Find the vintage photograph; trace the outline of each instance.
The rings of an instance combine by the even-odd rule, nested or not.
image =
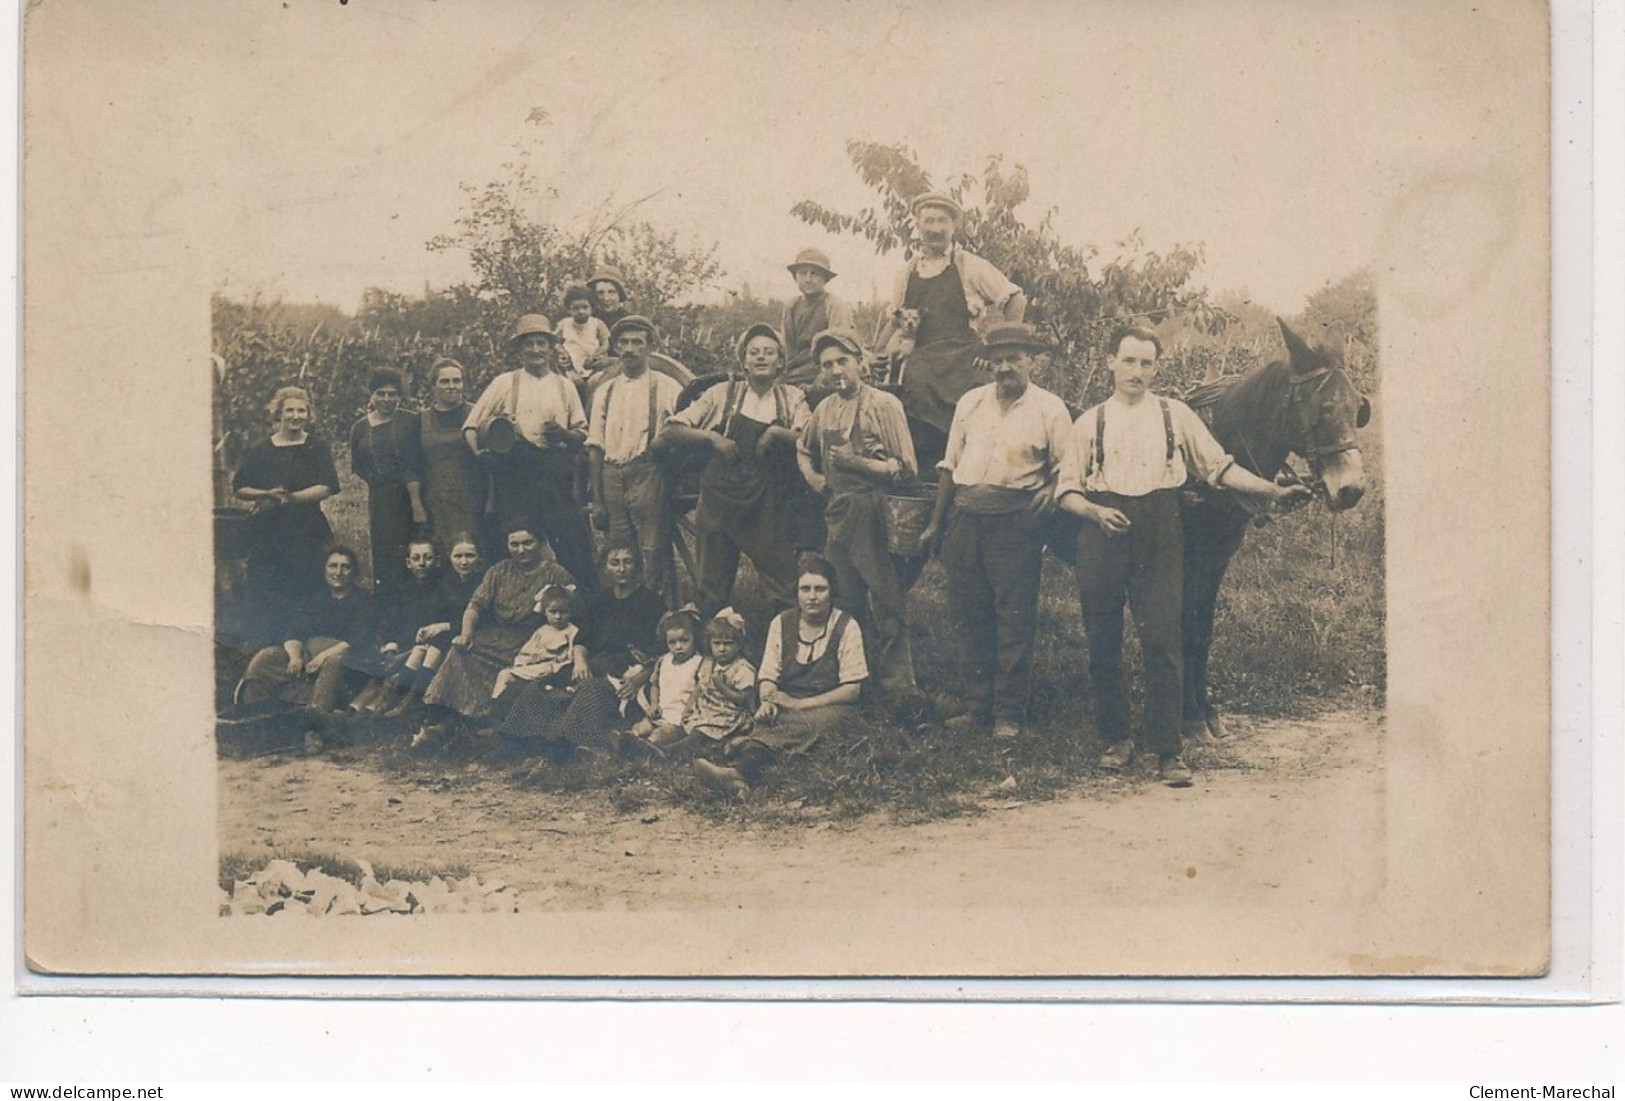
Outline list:
[[[1496,582],[1474,553],[1530,560],[1486,531],[1444,562],[1428,473],[1455,431],[1498,432],[1496,419],[1415,430],[1465,359],[1431,360],[1426,341],[1546,321],[1496,304],[1544,288],[1543,251],[1543,108],[1517,120],[1502,164],[1476,134],[1493,105],[1544,94],[1543,12],[1537,5],[1181,4],[384,4],[355,1],[216,8],[177,2],[155,17],[197,71],[155,88],[152,139],[170,152],[142,221],[162,236],[170,178],[198,217],[170,308],[206,321],[166,402],[185,406],[184,429],[146,443],[150,476],[191,471],[164,509],[197,540],[182,583],[206,619],[186,646],[187,770],[169,809],[187,806],[188,928],[207,928],[175,969],[270,973],[800,975],[1538,974],[1544,967],[1544,728],[1532,728],[1547,676],[1533,651],[1448,652],[1428,631],[1472,641],[1462,588]],[[1433,880],[1405,815],[1449,813],[1450,800],[1396,798],[1459,768],[1446,743],[1466,717],[1429,694],[1466,688],[1480,669],[1525,677],[1530,701],[1467,725],[1515,751],[1482,764],[1532,818],[1508,857],[1458,868],[1500,867],[1514,901],[1487,941],[1434,952],[1458,905],[1401,887]],[[29,17],[35,103],[73,103],[86,62],[63,51],[103,8],[83,2]],[[81,596],[120,570],[85,552]],[[37,803],[29,843],[61,843]],[[1542,425],[1543,393],[1510,412]],[[47,145],[67,122],[30,113]],[[120,11],[136,40],[162,30]],[[1413,580],[1450,577],[1431,603]]]

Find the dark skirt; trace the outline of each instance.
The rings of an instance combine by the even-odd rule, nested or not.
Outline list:
[[[405,561],[407,544],[412,532],[413,520],[409,493],[403,483],[387,483],[368,486],[369,531],[372,572],[375,583],[386,589],[397,589],[406,579]]]
[[[606,678],[594,678],[575,685],[572,692],[553,689],[540,682],[526,686],[514,700],[498,731],[504,736],[524,740],[542,740],[604,752],[613,752],[616,742],[611,733],[637,719],[637,713],[623,717],[615,689]]]
[[[499,624],[477,629],[467,649],[452,648],[448,650],[425,694],[425,703],[446,707],[471,718],[477,718],[489,711],[492,703],[491,693],[498,673],[510,663],[532,633],[525,629]]]

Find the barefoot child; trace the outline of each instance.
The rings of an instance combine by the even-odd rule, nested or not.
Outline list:
[[[644,717],[629,731],[633,736],[661,748],[680,742],[686,735],[682,723],[691,707],[699,673],[704,661],[697,649],[699,622],[698,612],[691,604],[662,616],[657,629],[667,645],[667,653],[656,660],[647,686],[648,705]]]

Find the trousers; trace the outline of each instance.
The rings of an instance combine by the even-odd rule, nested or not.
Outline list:
[[[1027,711],[1042,559],[1042,523],[1036,514],[1025,508],[1014,512],[981,514],[955,510],[949,522],[941,553],[947,576],[947,594],[955,629],[962,646],[961,684],[972,713],[1020,722]]]
[[[575,452],[562,448],[541,449],[521,440],[508,454],[494,460],[494,485],[499,512],[504,526],[522,517],[542,528],[534,534],[548,541],[559,564],[569,572],[581,590],[590,593],[599,586],[590,527],[573,493]]]
[[[670,515],[663,469],[658,462],[646,461],[619,464],[606,461],[603,466],[602,479],[608,538],[612,544],[623,541],[634,542],[638,546],[646,585],[668,598],[668,605],[675,594],[675,576]]]
[[[1076,573],[1088,645],[1089,671],[1100,737],[1109,744],[1131,736],[1129,701],[1122,664],[1125,602],[1132,612],[1145,664],[1144,745],[1162,755],[1177,753],[1180,747],[1182,684],[1181,629],[1183,569],[1183,533],[1177,490],[1160,490],[1137,498],[1092,493],[1089,500],[1124,512],[1132,525],[1126,533],[1113,536],[1086,519],[1078,535]]]

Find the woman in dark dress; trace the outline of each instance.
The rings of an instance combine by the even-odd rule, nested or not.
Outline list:
[[[320,727],[334,728],[340,720],[339,705],[347,686],[358,680],[368,665],[374,628],[372,603],[366,590],[356,583],[358,565],[356,553],[345,546],[326,548],[321,589],[312,592],[308,590],[290,617],[288,637],[279,644],[261,648],[250,661],[237,691],[237,702],[251,707],[277,697],[306,704],[315,728],[307,734],[306,750],[317,753],[323,746]]]
[[[509,557],[489,568],[462,613],[458,630],[423,698],[431,710],[411,743],[417,748],[438,739],[457,715],[476,720],[490,710],[492,689],[498,673],[506,667],[544,619],[535,608],[536,597],[547,585],[573,585],[570,574],[543,553],[535,522],[517,518],[508,525],[507,542]]]
[[[455,359],[439,359],[430,371],[431,403],[419,413],[420,445],[423,458],[423,500],[435,544],[448,553],[454,539],[465,533],[482,536],[481,525],[489,493],[488,475],[463,438],[463,427],[473,407],[465,398],[465,370]]]
[[[253,513],[248,522],[246,641],[261,645],[280,643],[287,635],[289,612],[301,601],[312,579],[318,575],[333,533],[319,503],[338,492],[339,481],[329,445],[308,431],[314,410],[307,392],[295,386],[278,389],[267,406],[275,427],[269,437],[250,448],[233,480],[234,493]]]
[[[548,692],[532,684],[516,696],[499,729],[504,736],[517,739],[542,739],[561,755],[579,747],[611,753],[618,744],[613,732],[634,722],[641,713],[625,714],[622,708],[635,709],[635,695],[647,681],[659,647],[656,628],[666,609],[663,597],[642,585],[637,568],[637,550],[631,543],[612,543],[603,554],[603,569],[608,585],[589,598],[580,616],[577,643],[587,651],[590,676],[578,679],[573,693]]]
[[[421,496],[423,457],[418,416],[401,410],[403,384],[401,376],[392,370],[375,371],[369,379],[371,398],[368,412],[354,424],[349,439],[352,470],[368,484],[369,537],[374,581],[382,595],[406,584],[406,546],[414,524],[425,524],[428,519]]]

